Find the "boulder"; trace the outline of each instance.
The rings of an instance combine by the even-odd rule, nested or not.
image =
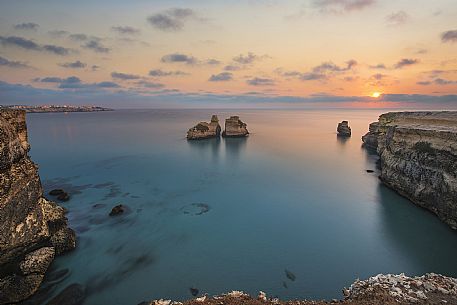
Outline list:
[[[247,124],[241,121],[239,117],[237,116],[231,116],[230,118],[226,119],[225,124],[225,129],[223,133],[222,134],[223,137],[245,137],[249,135],[249,133],[247,129]]]
[[[190,140],[195,140],[211,138],[216,138],[220,136],[221,129],[217,115],[213,115],[211,119],[210,123],[205,122],[201,122],[196,125],[188,130],[187,135],[187,139]]]
[[[350,137],[351,135],[351,129],[349,126],[348,121],[342,121],[340,124],[339,122],[337,128],[338,136],[346,137]]]

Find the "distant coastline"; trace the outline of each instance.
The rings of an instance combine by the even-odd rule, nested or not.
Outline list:
[[[60,105],[41,105],[37,106],[17,105],[0,105],[0,109],[17,109],[24,110],[28,113],[40,113],[63,112],[94,112],[109,111],[113,111],[113,109],[96,106],[82,106]]]

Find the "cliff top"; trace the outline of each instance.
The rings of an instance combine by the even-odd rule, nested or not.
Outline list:
[[[457,111],[422,111],[420,112],[391,112],[383,114],[379,117],[379,123],[387,125],[395,125],[401,127],[428,130],[435,130],[453,132],[457,133]]]

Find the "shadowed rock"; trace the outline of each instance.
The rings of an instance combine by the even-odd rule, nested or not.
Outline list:
[[[85,298],[85,291],[83,286],[75,283],[68,286],[63,290],[55,297],[48,302],[47,305],[78,305],[82,304]]]
[[[349,126],[348,121],[342,121],[342,122],[338,124],[337,128],[338,136],[346,137],[350,137],[351,135],[351,129]]]
[[[119,204],[112,208],[111,213],[110,211],[109,216],[116,216],[121,214],[124,213],[125,210],[123,205],[121,204]]]

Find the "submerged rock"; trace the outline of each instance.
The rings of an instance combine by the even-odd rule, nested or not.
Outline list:
[[[82,304],[85,298],[85,290],[83,286],[79,284],[75,283],[68,286],[63,290],[55,297],[48,302],[47,305],[78,305]]]
[[[285,273],[287,278],[292,281],[295,281],[296,279],[296,278],[295,274],[294,274],[288,270],[286,269],[285,268]]]
[[[123,213],[124,213],[125,209],[123,205],[121,204],[119,204],[112,208],[111,213],[110,211],[109,216],[114,216],[119,215]]]
[[[54,189],[50,191],[49,194],[49,195],[54,196],[58,196],[62,194],[63,194],[67,193],[62,189]]]
[[[66,202],[66,201],[70,200],[70,197],[68,193],[64,192],[57,196],[57,199],[60,201]]]
[[[205,122],[201,122],[199,123],[195,126],[189,129],[187,133],[187,139],[190,140],[194,140],[212,138],[219,137],[221,132],[221,128],[219,124],[219,120],[217,116],[218,115],[213,115],[211,119],[210,123]]]
[[[37,167],[30,159],[28,152],[30,148],[27,138],[25,112],[20,110],[9,110],[1,109],[0,114],[0,293],[0,304],[19,302],[29,297],[37,291],[54,256],[75,247],[75,242],[64,249],[59,249],[51,242],[57,232],[63,229],[71,231],[68,227],[64,209],[53,202],[49,201],[43,197],[43,191]]]
[[[249,133],[247,129],[247,124],[241,121],[238,116],[231,116],[230,118],[226,119],[225,124],[225,129],[222,135],[224,137],[245,137],[249,135]]]
[[[349,126],[348,121],[343,121],[340,123],[338,123],[337,130],[339,136],[348,137],[352,136],[351,135],[351,129]]]
[[[193,296],[197,296],[199,293],[199,289],[195,288],[191,288],[193,287],[189,288],[190,292]]]
[[[457,112],[394,112],[381,115],[378,122],[370,124],[370,131],[362,139],[366,146],[376,149],[380,159],[381,174],[380,178],[382,182],[416,204],[429,210],[436,214],[453,229],[457,229]]]

